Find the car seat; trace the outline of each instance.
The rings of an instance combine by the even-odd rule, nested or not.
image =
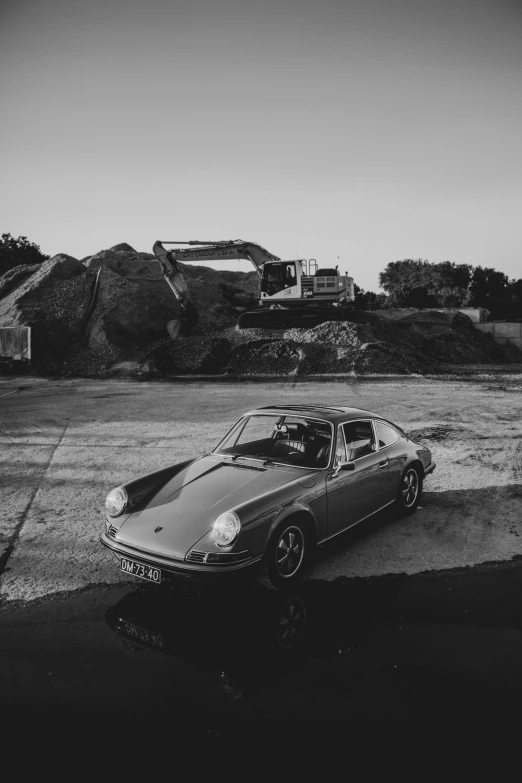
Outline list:
[[[329,444],[321,446],[319,450],[316,457],[316,463],[318,467],[325,467],[328,454],[329,450]]]
[[[372,428],[370,422],[355,422],[355,440],[364,440],[369,439],[373,442],[373,433]]]
[[[307,451],[307,444],[299,440],[277,440],[274,445],[273,454],[283,454],[298,453],[301,455],[305,456]]]
[[[302,441],[303,439],[306,428],[304,424],[298,423],[290,423],[286,425],[288,436],[288,440],[297,441]]]

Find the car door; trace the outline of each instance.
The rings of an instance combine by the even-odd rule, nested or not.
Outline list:
[[[401,437],[399,433],[390,423],[379,420],[374,420],[374,425],[380,453],[388,457],[388,465],[385,502],[392,502],[397,496],[405,458],[404,448],[401,444]]]
[[[326,485],[328,508],[328,537],[338,533],[370,515],[386,504],[386,486],[388,467],[388,456],[377,450],[374,425],[370,419],[346,423],[338,427],[336,446],[336,461],[353,461],[354,469],[337,471],[333,469],[328,473]]]

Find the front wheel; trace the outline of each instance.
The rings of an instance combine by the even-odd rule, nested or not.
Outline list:
[[[267,548],[263,570],[258,579],[260,583],[272,589],[281,589],[287,585],[293,584],[301,577],[304,570],[305,558],[308,553],[309,543],[304,529],[300,523],[288,523],[280,527],[273,536]]]
[[[422,478],[418,468],[414,467],[410,467],[403,472],[396,500],[396,507],[399,515],[404,516],[412,514],[417,508],[419,504],[422,491]]]

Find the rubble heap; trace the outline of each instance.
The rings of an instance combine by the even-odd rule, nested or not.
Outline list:
[[[181,374],[204,373],[309,375],[343,373],[358,374],[420,374],[432,371],[443,364],[502,363],[522,359],[520,352],[512,346],[497,344],[487,335],[474,328],[469,317],[458,312],[419,312],[390,320],[385,315],[354,310],[350,315],[351,321],[324,323],[309,329],[269,330],[232,328],[215,337],[203,340],[194,336],[159,346],[148,358],[150,369],[160,374],[173,373]]]
[[[159,377],[172,374],[299,375],[343,373],[364,374],[395,374],[424,373],[443,365],[522,361],[522,353],[512,346],[497,345],[490,336],[474,328],[469,318],[458,312],[416,311],[403,313],[351,311],[349,321],[324,323],[312,328],[295,328],[284,330],[238,329],[238,314],[257,305],[258,276],[254,273],[220,271],[187,264],[180,264],[200,319],[191,336],[171,341],[165,325],[180,314],[177,302],[163,278],[160,266],[152,254],[137,252],[125,242],[81,260],[60,254],[37,266],[15,267],[0,278],[0,326],[32,326],[33,368],[45,374],[103,377],[126,375],[137,377]]]
[[[166,323],[179,315],[178,303],[163,278],[160,266],[153,254],[137,252],[128,244],[123,243],[80,260],[64,255],[58,255],[37,266],[17,267],[0,277],[0,326],[32,326],[33,368],[42,372],[72,375],[100,375],[137,370],[144,356],[158,345],[169,340]],[[254,304],[257,279],[256,273],[222,272],[180,264],[200,316],[195,334],[203,336],[217,333],[237,323],[238,314]]]

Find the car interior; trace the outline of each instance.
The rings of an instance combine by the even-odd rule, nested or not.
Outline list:
[[[328,460],[331,442],[331,429],[327,425],[311,422],[286,422],[281,425],[277,425],[274,434],[273,455],[287,455],[292,462],[312,467],[326,467]]]
[[[375,440],[371,421],[367,420],[365,421],[357,421],[348,423],[343,425],[344,434],[346,442],[347,456],[347,460],[354,460],[372,453],[375,449]]]
[[[222,449],[223,453],[260,457],[302,466],[322,468],[328,465],[331,443],[331,429],[329,424],[304,420],[289,420],[282,418],[273,428],[271,436],[243,443],[236,443],[231,447]]]

